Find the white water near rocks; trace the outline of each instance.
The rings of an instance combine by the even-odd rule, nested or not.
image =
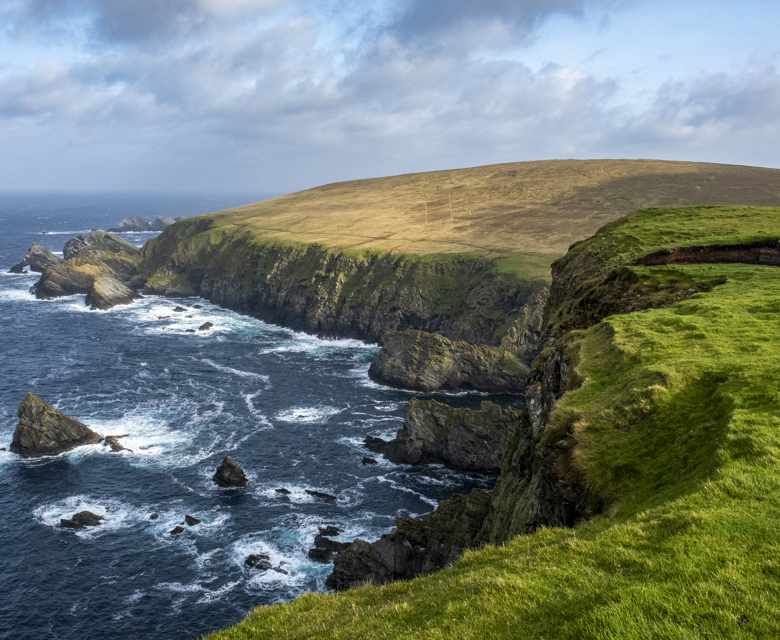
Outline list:
[[[440,469],[441,481],[421,475],[416,469],[379,460],[377,465],[362,465],[364,436],[392,437],[401,425],[410,393],[383,387],[368,380],[367,367],[377,348],[356,340],[322,340],[227,311],[202,300],[151,297],[105,312],[87,310],[82,296],[39,302],[28,291],[38,275],[10,275],[6,271],[23,257],[33,240],[57,252],[71,236],[111,226],[131,213],[147,218],[195,214],[243,203],[238,199],[17,196],[0,196],[0,319],[3,329],[0,350],[0,447],[9,448],[19,403],[29,390],[104,435],[123,435],[122,444],[134,452],[113,453],[101,445],[88,446],[51,458],[25,460],[0,450],[0,576],[5,591],[0,601],[0,637],[49,638],[196,638],[240,620],[253,606],[288,600],[305,591],[322,590],[331,566],[311,562],[306,555],[320,526],[333,525],[345,529],[339,540],[373,539],[393,528],[395,516],[423,515],[453,493],[491,485],[491,480]],[[223,456],[229,455],[245,469],[250,484],[243,490],[222,490],[210,479]],[[106,517],[103,525],[80,531],[60,529],[60,519],[85,509]],[[243,563],[249,553],[265,553],[288,573],[250,571]],[[463,406],[477,406],[483,394],[449,394],[446,401]],[[177,537],[169,534],[189,514],[203,521]],[[306,493],[306,488],[338,496],[335,502],[322,501]],[[122,235],[139,246],[155,233]],[[197,331],[207,321],[214,329]]]

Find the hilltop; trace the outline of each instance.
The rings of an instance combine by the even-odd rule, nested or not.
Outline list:
[[[695,205],[747,205],[770,206],[780,203],[780,170],[732,165],[652,160],[552,160],[511,163],[334,183],[211,215],[215,228],[247,232],[255,238],[292,243],[316,244],[348,251],[367,250],[415,255],[464,253],[494,258],[513,256],[522,260],[521,270],[530,277],[549,277],[549,263],[564,254],[570,245],[593,234],[600,227],[635,210],[651,207],[681,207]]]

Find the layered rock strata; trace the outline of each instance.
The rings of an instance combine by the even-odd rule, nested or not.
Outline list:
[[[27,396],[20,404],[18,410],[19,423],[16,427],[9,450],[26,458],[57,455],[83,445],[96,444],[102,440],[102,436],[93,431],[73,417],[62,413],[33,394],[29,392]]]
[[[529,368],[515,355],[502,347],[478,346],[462,341],[452,341],[440,335],[420,331],[409,330],[401,332],[389,331],[382,336],[382,349],[372,362],[368,374],[373,380],[392,386],[429,392],[444,390],[456,391],[466,389],[498,393],[519,393],[523,391]]]
[[[523,412],[512,407],[504,409],[491,402],[482,402],[480,411],[457,409],[433,400],[421,400],[412,398],[403,425],[394,440],[388,442],[377,438],[367,438],[365,444],[372,451],[383,454],[390,461],[399,464],[441,463],[459,470],[498,474],[505,443],[510,433],[519,427]]]

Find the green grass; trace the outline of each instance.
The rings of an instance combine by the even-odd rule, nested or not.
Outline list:
[[[559,401],[542,438],[569,441],[559,459],[561,473],[582,479],[589,499],[604,506],[604,514],[570,529],[545,529],[467,554],[455,567],[429,577],[382,587],[367,586],[338,595],[308,594],[288,604],[259,608],[237,626],[209,637],[215,640],[328,638],[335,639],[425,638],[430,640],[514,638],[619,639],[780,638],[780,310],[780,268],[733,264],[635,268],[638,277],[662,280],[665,273],[682,273],[693,281],[717,279],[724,283],[667,308],[614,316],[565,338],[583,384]],[[761,234],[780,235],[780,209],[703,209],[642,211],[613,226],[578,251],[602,251],[607,267],[662,246],[732,241]]]

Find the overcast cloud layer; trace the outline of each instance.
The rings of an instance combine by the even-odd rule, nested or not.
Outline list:
[[[780,8],[770,1],[675,3],[625,0],[143,0],[0,0],[0,189],[244,190],[279,193],[337,180],[500,162],[554,158],[645,157],[780,166],[780,45],[775,44],[773,25],[780,24]]]

